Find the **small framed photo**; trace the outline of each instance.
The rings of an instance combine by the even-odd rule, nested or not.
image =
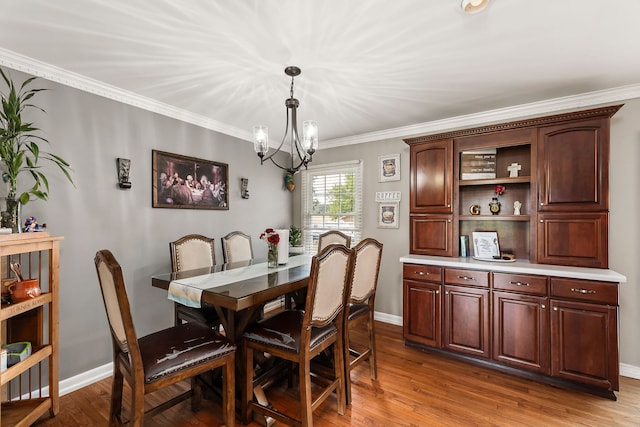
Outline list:
[[[399,203],[395,202],[389,203],[378,203],[378,228],[399,228]]]
[[[486,259],[493,259],[494,256],[500,256],[500,251],[497,232],[493,231],[489,232],[472,232],[474,255],[475,258]]]
[[[401,180],[400,171],[400,154],[392,154],[394,155],[379,156],[379,182],[396,181]]]

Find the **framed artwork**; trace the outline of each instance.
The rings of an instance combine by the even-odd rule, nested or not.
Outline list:
[[[156,150],[152,150],[152,189],[153,194],[152,201],[153,208],[209,209],[228,210],[228,165],[223,163],[195,158]]]
[[[378,203],[378,228],[399,228],[399,222],[398,224],[399,214],[399,203],[395,202],[389,203]]]
[[[392,154],[394,155],[379,156],[378,169],[379,167],[379,182],[396,181],[401,180],[400,173],[400,154]]]
[[[493,259],[494,256],[500,256],[500,252],[497,232],[492,231],[490,232],[472,232],[474,255],[475,258],[486,259]]]

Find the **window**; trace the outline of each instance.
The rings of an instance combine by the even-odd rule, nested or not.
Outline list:
[[[351,236],[352,245],[361,240],[362,232],[362,161],[352,161],[316,166],[302,172],[302,213],[304,233],[304,244],[306,252],[314,253],[317,251],[318,235],[330,230],[338,230]]]

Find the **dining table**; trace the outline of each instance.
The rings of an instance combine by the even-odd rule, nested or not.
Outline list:
[[[273,267],[268,267],[266,259],[256,259],[233,263],[222,264],[205,268],[152,275],[152,286],[166,291],[170,300],[193,307],[199,307],[203,304],[212,305],[216,310],[226,337],[238,347],[237,355],[242,354],[242,336],[247,327],[262,316],[265,304],[285,296],[285,307],[290,307],[292,299],[300,301],[300,296],[307,287],[310,273],[312,254],[296,254],[289,257],[287,263]],[[262,388],[279,375],[281,371],[262,360],[257,363],[268,366],[260,377],[254,380],[254,396],[264,405],[267,401]],[[239,397],[245,384],[242,358],[236,356],[236,392]],[[274,422],[269,416],[259,422],[264,425],[270,425]]]
[[[309,278],[312,256],[307,254],[290,256],[287,263],[276,267],[267,267],[267,259],[256,259],[233,263],[221,264],[205,268],[152,275],[152,286],[168,291],[168,299],[194,307],[199,307],[205,303],[213,306],[219,317],[226,336],[235,344],[240,344],[244,331],[249,324],[259,318],[265,304],[278,299],[283,296],[294,294],[306,288]]]

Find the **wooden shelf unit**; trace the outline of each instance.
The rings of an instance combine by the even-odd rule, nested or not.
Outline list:
[[[38,278],[43,293],[35,298],[13,304],[0,304],[1,344],[25,341],[31,342],[32,350],[31,355],[0,373],[0,387],[2,394],[0,409],[0,424],[7,427],[18,426],[29,426],[49,411],[50,416],[55,416],[59,410],[59,348],[58,344],[59,308],[59,247],[62,237],[53,237],[45,232],[39,232],[0,236],[0,272],[3,282],[10,278],[8,266],[11,261],[20,262],[24,278]]]

